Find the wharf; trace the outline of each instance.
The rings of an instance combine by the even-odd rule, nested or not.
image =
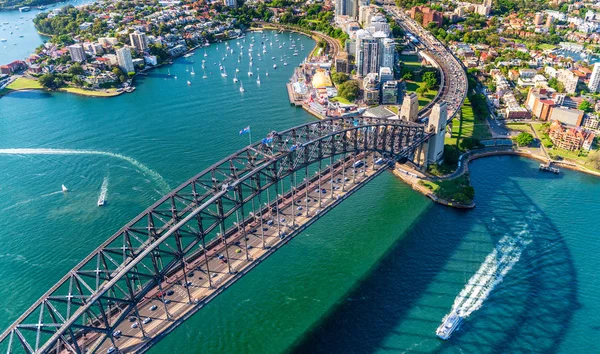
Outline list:
[[[555,167],[553,167],[552,168],[551,163],[545,163],[547,164],[541,163],[539,166],[539,170],[545,172],[551,172],[555,174],[559,174],[560,173],[560,169]]]
[[[294,97],[293,88],[291,83],[286,83],[286,85],[288,96],[290,103],[291,104],[297,107],[303,106],[302,105],[302,101],[296,100]]]

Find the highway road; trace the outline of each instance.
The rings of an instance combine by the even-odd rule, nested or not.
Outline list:
[[[441,75],[441,79],[439,92],[435,99],[431,102],[419,112],[420,118],[428,117],[432,107],[436,103],[446,102],[448,106],[448,120],[452,120],[463,103],[467,93],[468,83],[466,73],[459,60],[439,40],[395,6],[384,6],[384,8],[396,21],[398,25],[402,27],[404,31],[413,35],[420,43],[418,47],[435,60],[440,69]]]
[[[307,189],[302,183],[292,192],[288,193],[264,208],[254,220],[227,236],[226,243],[217,240],[208,245],[206,254],[200,252],[185,265],[185,270],[179,270],[160,283],[159,287],[148,293],[145,299],[129,317],[115,328],[110,339],[100,343],[101,335],[90,333],[79,338],[78,343],[83,351],[106,353],[132,352],[146,349],[156,340],[167,334],[208,302],[298,233],[324,213],[358,189],[368,181],[384,171],[388,165],[384,163],[376,164],[377,156],[369,154],[346,160],[310,182]],[[114,309],[113,320],[122,314],[118,309]],[[362,165],[355,167],[356,161],[363,161]]]

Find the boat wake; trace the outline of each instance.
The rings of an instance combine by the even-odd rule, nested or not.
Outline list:
[[[463,289],[456,298],[452,307],[451,313],[455,313],[465,318],[480,309],[486,299],[496,286],[501,283],[506,275],[519,260],[523,252],[532,239],[531,231],[528,223],[525,223],[520,230],[511,235],[505,235],[500,239],[492,252],[488,254],[478,270],[469,280]]]
[[[94,150],[59,149],[45,148],[17,148],[15,149],[0,149],[0,155],[98,155],[111,157],[126,161],[137,168],[145,174],[150,176],[157,182],[164,193],[169,192],[171,188],[160,174],[144,165],[140,162],[130,157],[116,153]]]

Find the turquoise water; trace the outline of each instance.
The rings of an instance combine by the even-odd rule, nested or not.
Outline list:
[[[600,287],[596,272],[600,247],[593,221],[599,210],[600,179],[568,170],[558,176],[538,172],[536,163],[517,158],[502,157],[477,160],[471,165],[477,205],[473,211],[458,211],[434,205],[388,173],[379,177],[264,262],[154,348],[152,353],[249,352],[265,353],[292,352],[554,352],[598,352],[600,306],[596,300]],[[285,67],[277,60],[278,70],[272,70],[271,54],[280,58],[278,47],[268,48],[267,60],[258,61],[255,53],[254,68],[260,67],[262,85],[247,77],[249,37],[256,36],[256,46],[260,48],[260,34],[248,35],[240,75],[247,92],[241,94],[232,80],[237,61],[229,57],[224,61],[229,77],[221,78],[214,63],[224,56],[224,43],[208,47],[207,80],[202,80],[202,49],[189,61],[183,58],[140,79],[136,92],[109,99],[79,97],[60,93],[19,92],[0,98],[0,218],[4,230],[0,238],[0,327],[5,327],[96,246],[167,191],[247,143],[247,136],[240,137],[237,131],[250,124],[255,141],[274,129],[278,130],[313,120],[305,111],[289,107],[285,86],[294,66],[313,48],[313,40],[302,38],[305,50]],[[502,267],[505,276],[486,282],[491,292],[472,297],[465,285],[478,274],[495,248],[505,252],[492,263]],[[448,342],[439,341],[433,332],[456,302],[471,313],[461,328]],[[104,180],[108,181],[107,205],[99,209],[95,204]],[[60,192],[61,183],[71,189],[66,195]],[[456,298],[462,291],[466,302]],[[196,70],[194,78],[185,68]]]

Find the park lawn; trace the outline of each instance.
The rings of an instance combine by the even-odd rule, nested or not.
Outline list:
[[[122,93],[116,91],[116,89],[96,90],[87,90],[82,88],[70,87],[66,87],[64,88],[60,88],[59,91],[71,93],[85,96],[100,97],[110,97],[118,95]]]
[[[530,133],[532,134],[534,133],[530,125],[526,123],[507,123],[509,124],[505,124],[506,128],[507,128],[514,131]]]
[[[466,97],[462,107],[462,120],[454,120],[452,129],[452,133],[450,137],[446,137],[445,144],[450,145],[457,145],[460,139],[468,138],[480,140],[492,137],[491,136],[485,117],[476,117],[473,110],[471,103],[468,97]]]
[[[543,123],[534,123],[530,125],[535,129],[539,138],[544,146],[551,146],[553,145],[552,141],[548,138],[546,136],[545,130],[546,128]]]
[[[13,91],[25,90],[44,89],[37,80],[32,79],[24,77],[19,77],[7,86],[7,87],[0,91],[0,96],[9,93]]]
[[[469,179],[467,175],[463,175],[456,178],[448,180],[436,181],[437,182],[429,181],[419,181],[419,183],[423,185],[432,191],[437,197],[450,201],[470,202],[473,200],[456,200],[457,196],[465,193],[465,187],[469,187],[470,185]]]
[[[344,104],[350,104],[352,103],[345,98],[340,96],[336,96],[331,99],[331,101],[336,102],[338,102]]]
[[[398,106],[394,105],[389,105],[385,106],[386,108],[396,114],[400,113],[399,112]]]
[[[418,96],[419,109],[423,108],[423,107],[433,100],[433,99],[437,94],[437,90],[430,90],[423,94],[417,93],[416,92],[418,88],[425,85],[426,83],[413,81],[405,81],[406,92],[415,92]]]
[[[399,55],[399,60],[403,62],[403,67],[412,72],[417,71],[421,69],[421,61],[418,57],[417,55]]]
[[[552,50],[556,48],[556,46],[549,44],[543,43],[538,45],[541,50]]]

